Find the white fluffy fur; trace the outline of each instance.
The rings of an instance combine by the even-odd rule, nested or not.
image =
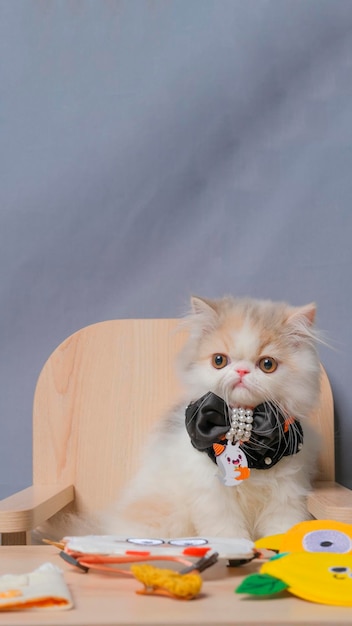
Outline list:
[[[145,450],[143,465],[118,502],[101,520],[104,533],[157,537],[200,535],[254,538],[284,531],[294,524],[308,518],[305,500],[315,467],[317,446],[314,435],[309,426],[308,416],[317,401],[319,393],[320,367],[316,349],[316,337],[313,328],[316,306],[292,307],[282,303],[225,297],[216,301],[192,298],[192,311],[185,321],[190,331],[190,337],[180,359],[180,373],[188,391],[183,403],[161,423]],[[250,478],[235,487],[226,487],[220,482],[217,467],[206,454],[194,449],[185,428],[185,406],[208,391],[212,391],[223,397],[233,406],[254,406],[266,401],[271,401],[291,415],[300,418],[304,432],[304,447],[298,454],[283,458],[275,467],[265,470],[252,470]],[[274,357],[279,364],[277,370],[271,374],[265,373],[258,367],[258,360],[264,356]],[[230,363],[222,369],[215,369],[211,363],[212,354],[227,354]],[[241,385],[237,369],[248,369]]]

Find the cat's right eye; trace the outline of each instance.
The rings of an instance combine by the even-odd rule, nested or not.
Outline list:
[[[213,367],[217,369],[221,369],[225,367],[229,363],[229,359],[226,355],[222,354],[215,354],[212,356],[212,360],[211,362]]]
[[[277,361],[274,358],[270,357],[263,357],[259,360],[258,364],[259,368],[265,373],[272,373],[277,370],[278,365]]]

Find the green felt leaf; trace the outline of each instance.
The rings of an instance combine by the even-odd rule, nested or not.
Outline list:
[[[287,589],[288,585],[282,581],[268,574],[252,574],[245,578],[236,590],[235,589],[236,593],[246,593],[254,595],[268,595],[275,594]]]

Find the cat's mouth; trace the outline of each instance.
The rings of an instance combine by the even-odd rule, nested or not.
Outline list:
[[[233,384],[233,388],[246,388],[247,390],[247,387],[244,381],[242,380],[238,380],[240,381],[236,382]]]
[[[232,389],[235,390],[243,389],[248,391],[249,389],[249,388],[244,379],[240,379],[232,383]]]

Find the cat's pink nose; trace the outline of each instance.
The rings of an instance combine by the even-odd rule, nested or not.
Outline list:
[[[237,373],[239,374],[241,378],[250,372],[249,371],[248,369],[236,369]]]

